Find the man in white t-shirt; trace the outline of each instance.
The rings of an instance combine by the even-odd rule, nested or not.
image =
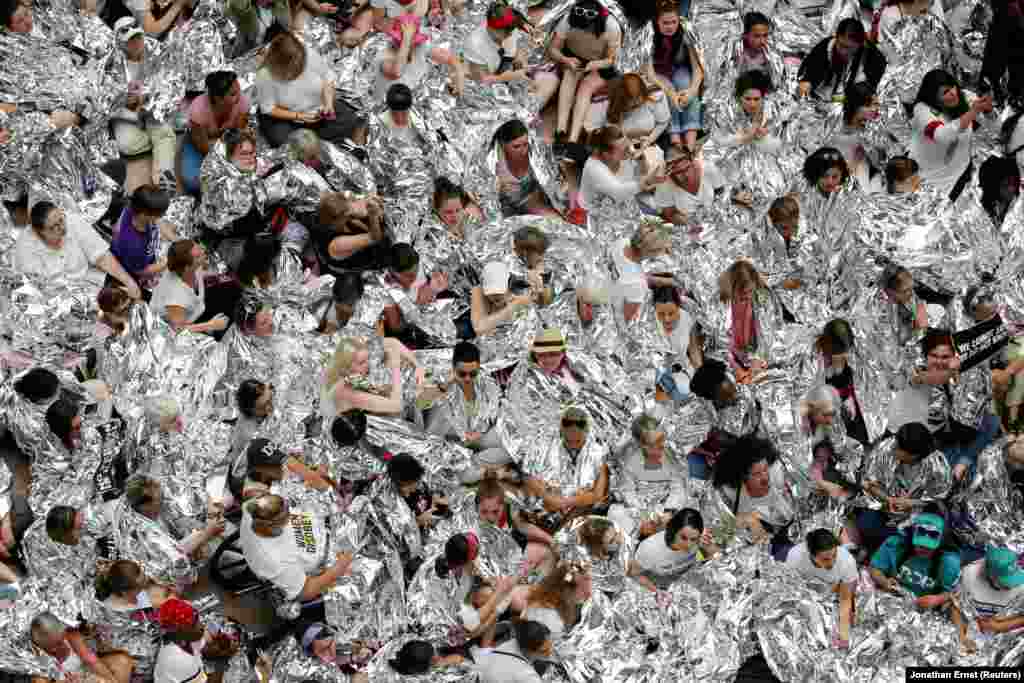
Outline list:
[[[528,79],[525,67],[525,54],[521,50],[517,52],[517,29],[527,30],[529,25],[526,18],[503,1],[492,3],[487,12],[485,25],[479,27],[469,35],[463,48],[463,57],[468,67],[470,78],[485,83],[504,82]],[[512,68],[502,69],[504,60],[511,60]]]
[[[847,649],[849,641],[849,630],[852,622],[853,606],[853,597],[858,577],[857,562],[848,550],[840,545],[838,540],[832,532],[823,528],[808,532],[805,542],[792,547],[786,559],[786,564],[804,577],[825,583],[831,591],[839,594],[840,604],[840,616],[837,635],[832,643],[839,649]]]
[[[718,191],[725,185],[725,178],[713,162],[702,160],[695,160],[688,149],[672,148],[669,152],[669,181],[657,186],[654,196],[654,205],[663,219],[674,224],[685,224],[688,214],[701,207],[710,207]]]
[[[978,616],[978,627],[982,634],[995,634],[1024,629],[1024,612],[1013,615],[1002,614],[1006,607],[1014,603],[1020,604],[1024,595],[1024,556],[1020,557],[1007,548],[988,547],[985,558],[967,566],[961,573],[961,590],[974,606]]]
[[[69,215],[49,201],[36,202],[30,213],[31,227],[22,231],[15,244],[13,261],[14,269],[24,274],[49,279],[65,277],[72,280],[88,280],[101,287],[107,274],[119,281],[133,298],[141,299],[141,293],[133,278],[127,273],[110,251],[109,246],[92,227],[85,223],[81,216]]]
[[[322,552],[313,547],[313,552],[308,552],[312,546],[325,541],[321,523],[318,538],[316,521],[300,513],[292,514],[286,501],[279,496],[267,494],[244,503],[240,532],[240,541],[249,569],[257,576],[272,583],[283,592],[288,600],[299,601],[311,606],[322,605],[319,597],[341,577],[348,573],[353,559],[349,553],[339,553],[334,564],[317,575],[308,575],[317,569]]]

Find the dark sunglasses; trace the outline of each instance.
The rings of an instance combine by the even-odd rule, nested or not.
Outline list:
[[[574,427],[582,430],[586,429],[588,425],[587,421],[583,419],[563,418],[561,424],[563,428],[572,428]]]
[[[938,531],[929,527],[915,526],[913,533],[914,536],[922,536],[938,540],[940,540],[942,536],[941,532]]]

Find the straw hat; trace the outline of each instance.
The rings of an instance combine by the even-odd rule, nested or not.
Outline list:
[[[558,328],[546,328],[536,335],[531,346],[532,353],[547,353],[566,350],[566,346],[564,338],[561,332]]]

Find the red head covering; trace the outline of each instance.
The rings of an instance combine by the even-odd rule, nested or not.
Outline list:
[[[488,18],[487,23],[487,27],[494,29],[501,29],[518,26],[519,22],[519,16],[511,7],[506,7],[503,15],[495,17]]]
[[[159,609],[159,623],[164,630],[175,631],[190,628],[195,624],[197,616],[196,610],[189,602],[176,598],[170,598],[163,603]]]

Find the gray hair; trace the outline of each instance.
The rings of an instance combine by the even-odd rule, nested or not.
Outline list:
[[[288,157],[295,161],[304,161],[310,154],[315,149],[318,155],[320,150],[320,139],[317,133],[307,128],[299,128],[290,133],[287,139],[287,147]]]

